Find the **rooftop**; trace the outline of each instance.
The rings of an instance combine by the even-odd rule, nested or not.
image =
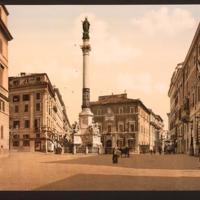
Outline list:
[[[98,101],[92,102],[90,102],[90,103],[91,106],[98,105],[115,104],[120,103],[139,103],[149,114],[149,109],[146,108],[146,107],[140,99],[133,99],[127,98],[127,93],[122,93],[124,94],[116,94],[101,96],[99,96]]]

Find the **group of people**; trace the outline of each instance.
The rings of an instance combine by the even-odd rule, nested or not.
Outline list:
[[[152,154],[156,154],[156,149],[154,147],[153,151],[151,148],[150,151],[151,156]],[[162,152],[162,147],[160,146],[159,145],[158,150],[158,151],[161,156]]]
[[[121,155],[121,158],[124,153],[125,157],[129,157],[129,147],[125,147],[118,149],[120,148],[115,147],[113,150],[113,156],[112,157],[113,163],[118,163],[118,159]]]

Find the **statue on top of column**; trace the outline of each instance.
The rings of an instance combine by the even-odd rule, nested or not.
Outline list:
[[[88,20],[87,21],[87,16],[83,22],[82,21],[83,27],[83,35],[82,39],[89,39],[89,30],[90,24]]]

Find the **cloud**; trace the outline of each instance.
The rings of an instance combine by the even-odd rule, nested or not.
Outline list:
[[[126,73],[122,73],[124,74],[119,74],[117,82],[119,88],[122,89],[137,91],[138,91],[142,92],[146,94],[150,94],[152,91],[152,78],[150,74],[148,73],[140,73],[136,74]]]
[[[137,73],[127,73],[119,74],[119,76],[117,78],[117,82],[118,88],[126,90],[137,92],[140,92],[148,95],[151,94],[157,94],[161,95],[166,94],[166,92],[168,88],[166,84],[160,81],[158,81],[154,80],[152,75],[150,73],[144,72],[141,72]]]
[[[115,34],[112,29],[112,25],[105,21],[99,18],[95,15],[92,13],[82,13],[75,19],[74,23],[74,27],[72,31],[76,41],[80,44],[82,43],[81,39],[82,35],[82,30],[81,21],[84,20],[85,16],[87,16],[90,23],[91,24],[90,29],[90,42],[92,50],[91,55],[91,62],[95,65],[97,65],[103,67],[104,67],[104,65],[116,66],[114,65],[124,64],[132,61],[142,53],[140,49],[134,47],[134,45],[130,44],[128,45],[123,43],[122,39],[120,38],[118,34]]]
[[[141,31],[145,34],[149,35],[150,36],[154,36],[159,34],[163,35],[164,34],[171,36],[179,34],[185,31],[193,29],[195,25],[195,20],[189,11],[184,9],[178,8],[172,8],[170,9],[166,7],[162,7],[156,10],[151,10],[149,11],[141,17],[139,18],[132,18],[131,21],[132,24],[135,29]]]

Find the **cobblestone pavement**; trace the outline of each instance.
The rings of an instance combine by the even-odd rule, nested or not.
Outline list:
[[[79,154],[75,155],[67,154],[61,155],[25,152],[11,152],[9,156],[4,158],[0,158],[0,190],[200,190],[200,165],[198,158],[185,155],[131,155],[130,158],[120,158],[118,164],[112,164],[112,155],[87,155]]]

